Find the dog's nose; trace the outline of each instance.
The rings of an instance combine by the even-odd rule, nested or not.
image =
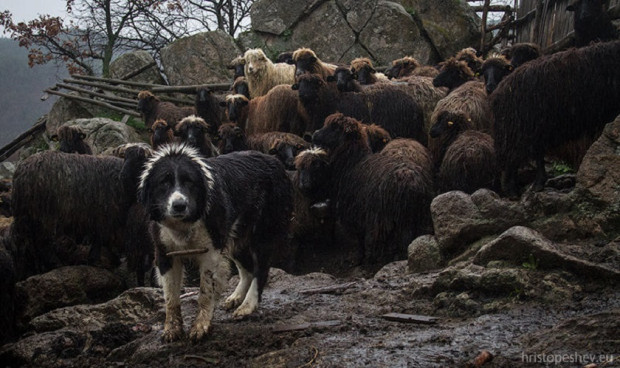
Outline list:
[[[175,200],[172,204],[172,208],[175,213],[181,213],[185,211],[187,207],[187,205],[186,201],[182,200]]]

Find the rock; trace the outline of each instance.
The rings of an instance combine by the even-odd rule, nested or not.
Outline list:
[[[506,231],[496,239],[483,246],[474,257],[473,264],[485,266],[491,261],[502,260],[509,261],[517,265],[529,264],[529,268],[550,270],[555,269],[563,269],[583,278],[598,280],[605,283],[612,284],[620,280],[620,271],[601,266],[560,252],[555,244],[545,238],[537,231],[521,226],[515,226]]]
[[[15,284],[16,276],[12,256],[6,248],[6,240],[0,236],[0,321],[0,345],[14,336],[15,330],[15,309],[14,305],[15,299]]]
[[[93,105],[87,105],[65,97],[60,97],[54,104],[48,114],[46,125],[46,131],[49,136],[53,135],[59,126],[70,120],[81,118],[93,118],[94,114],[90,108]],[[77,92],[69,92],[69,94],[77,95]]]
[[[155,63],[155,59],[146,51],[142,50],[136,50],[138,51],[129,52],[122,55],[110,63],[110,77],[114,79],[120,79],[138,82],[156,84],[166,84]],[[136,74],[134,73],[151,64],[152,66]],[[130,79],[126,77],[131,76]]]
[[[435,237],[431,235],[424,235],[415,239],[408,247],[408,271],[413,273],[426,271],[436,269],[442,266],[443,259]]]
[[[67,266],[56,269],[44,274],[33,276],[16,284],[17,303],[20,307],[18,311],[20,321],[23,325],[35,317],[57,308],[84,303],[98,303],[112,298],[121,293],[124,288],[123,281],[109,271],[99,268],[87,266]]]
[[[258,0],[253,4],[251,13],[252,31],[243,34],[240,39],[245,48],[262,48],[271,58],[283,51],[292,51],[300,47],[308,47],[314,50],[323,61],[335,63],[347,63],[357,57],[370,57],[376,65],[387,65],[393,60],[410,54],[425,64],[435,64],[465,47],[479,44],[479,18],[464,1],[450,0],[441,1],[419,0],[386,1],[382,0]]]
[[[526,222],[527,217],[520,204],[501,199],[496,193],[486,189],[482,189],[477,191],[470,196],[463,192],[457,191],[448,192],[435,197],[431,204],[431,213],[433,221],[436,239],[442,254],[446,261],[465,250],[469,244],[487,235],[498,234],[512,226]]]
[[[606,125],[600,137],[588,150],[577,173],[577,182],[575,190],[580,198],[586,203],[580,204],[580,211],[612,236],[619,236],[620,228],[620,115],[614,121]]]
[[[176,40],[161,50],[162,65],[170,85],[190,85],[214,83],[230,83],[234,72],[226,68],[231,60],[242,53],[231,37],[221,30],[205,32]]]
[[[13,175],[15,171],[15,165],[11,162],[7,161],[3,161],[5,162],[0,163],[0,180],[8,179],[12,178]]]
[[[38,332],[20,340],[13,344],[6,345],[0,349],[0,360],[10,366],[20,366],[27,363],[31,366],[49,366],[50,361],[56,362],[60,359],[88,359],[94,357],[104,357],[119,346],[130,345],[132,341],[152,331],[151,318],[163,319],[163,298],[160,290],[151,288],[136,288],[127,291],[109,302],[95,305],[81,305],[57,309],[36,318],[31,322],[32,329]],[[75,364],[83,366],[93,366],[86,360]]]
[[[139,142],[142,140],[133,128],[129,126],[107,118],[93,118],[89,119],[77,119],[66,122],[67,125],[76,125],[83,129],[86,135],[86,142],[93,148],[93,154],[100,154],[109,149],[113,149],[120,145],[135,142]]]

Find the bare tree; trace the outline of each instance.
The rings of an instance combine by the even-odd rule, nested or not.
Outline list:
[[[150,51],[157,58],[161,49],[174,40],[200,31],[220,29],[233,36],[248,27],[248,16],[252,0],[224,0],[210,1],[188,0],[66,0],[68,20],[43,14],[37,19],[26,22],[14,23],[10,12],[6,11],[0,13],[0,25],[4,26],[4,32],[19,42],[20,46],[29,48],[29,66],[56,61],[64,62],[71,73],[95,74],[96,65],[100,63],[102,76],[109,76],[109,66],[114,56],[130,50],[139,49]]]

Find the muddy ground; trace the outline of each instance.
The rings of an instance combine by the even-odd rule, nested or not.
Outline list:
[[[0,355],[10,366],[63,367],[402,367],[468,367],[482,350],[487,350],[495,357],[483,367],[539,367],[548,354],[574,354],[572,359],[589,354],[605,354],[609,357],[620,352],[620,299],[618,286],[601,287],[582,282],[570,297],[558,303],[542,302],[536,297],[523,298],[519,291],[496,298],[478,298],[474,308],[453,309],[444,307],[430,291],[440,272],[408,274],[406,261],[388,264],[372,278],[346,277],[337,278],[321,272],[295,276],[273,268],[259,311],[244,320],[236,320],[218,306],[211,334],[201,343],[194,345],[187,340],[169,344],[161,343],[164,315],[161,288],[134,288],[123,294],[147,311],[139,313],[137,307],[125,308],[121,318],[101,317],[100,312],[63,309],[54,311],[44,317],[48,326],[39,322],[38,335],[55,334],[52,345],[35,350],[31,362],[21,361],[4,346]],[[196,288],[186,288],[182,308],[187,332],[196,313]],[[388,313],[400,313],[437,317],[433,324],[391,321],[381,317]],[[96,320],[97,329],[74,328],[78,324],[50,327],[64,315],[73,314],[81,321]],[[570,363],[571,356],[566,355],[559,367],[581,367],[590,362]],[[529,279],[542,281],[548,277],[547,272],[531,271]],[[237,279],[233,276],[227,293],[231,293]],[[21,339],[22,344],[36,344],[35,340]],[[598,366],[618,366],[617,361]],[[136,317],[145,312],[146,318]]]

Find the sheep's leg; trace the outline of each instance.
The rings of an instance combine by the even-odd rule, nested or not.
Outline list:
[[[517,167],[512,165],[508,165],[505,170],[503,174],[503,187],[505,195],[510,198],[514,199],[519,197],[519,194],[517,182],[517,171],[518,171]]]
[[[543,190],[547,178],[545,168],[544,154],[541,153],[536,155],[536,177],[533,186],[533,191],[538,192]]]
[[[183,274],[182,275],[183,267],[182,262],[178,257],[172,260],[172,265],[169,269],[165,270],[161,277],[164,295],[166,313],[166,317],[164,325],[164,332],[162,338],[165,342],[171,342],[179,339],[183,337],[183,321],[181,313],[180,296]],[[158,270],[162,271],[161,264]]]

